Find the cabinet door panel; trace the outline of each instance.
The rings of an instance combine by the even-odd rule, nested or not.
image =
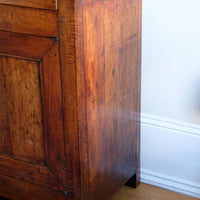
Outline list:
[[[0,3],[5,4],[9,4],[21,6],[33,7],[38,8],[53,9],[57,9],[57,0],[0,0]]]
[[[64,144],[61,98],[60,67],[59,59],[58,42],[52,38],[46,38],[3,32],[0,31],[0,121],[0,181],[5,179],[5,183],[11,181],[5,188],[0,187],[0,195],[3,194],[6,187],[8,188],[13,184],[14,178],[18,180],[23,180],[25,184],[20,184],[15,192],[24,191],[24,196],[29,191],[25,188],[31,185],[36,185],[41,186],[41,192],[43,187],[47,188],[51,188],[58,192],[62,196],[65,189],[66,180]],[[7,180],[6,177],[13,177]]]

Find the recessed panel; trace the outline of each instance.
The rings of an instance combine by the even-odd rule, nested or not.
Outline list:
[[[35,162],[44,162],[45,159],[44,154],[44,141],[43,130],[42,115],[41,100],[40,87],[39,68],[37,62],[13,58],[5,57],[0,56],[0,61],[0,125],[0,152],[9,155],[11,155],[18,158]]]

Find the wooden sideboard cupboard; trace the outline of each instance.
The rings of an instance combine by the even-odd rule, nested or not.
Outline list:
[[[116,191],[131,178],[132,184],[139,183],[140,122],[139,120],[140,110],[141,20],[141,0],[0,0],[0,196],[14,200],[109,200]]]

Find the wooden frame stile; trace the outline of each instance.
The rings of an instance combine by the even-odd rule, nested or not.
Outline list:
[[[136,82],[137,82],[137,90],[138,88],[137,95],[137,136],[136,141],[137,139],[136,153],[137,163],[136,180],[136,187],[139,186],[140,182],[140,140],[140,135],[141,129],[140,131],[140,126],[141,120],[140,122],[141,104],[141,57],[142,39],[142,0],[137,0],[137,27],[138,37],[137,60],[137,72],[138,78]]]
[[[76,58],[77,78],[78,86],[77,90],[78,96],[78,106],[79,104],[78,110],[79,132],[80,154],[79,152],[80,160],[80,165],[82,166],[80,171],[81,175],[81,189],[82,197],[84,200],[89,199],[89,182],[88,153],[88,145],[87,124],[87,112],[86,95],[86,91],[85,70],[85,62],[84,43],[84,39],[83,18],[83,8],[82,1],[77,1],[75,0],[75,7],[76,35],[76,47],[77,45]]]
[[[67,199],[71,200],[81,200],[81,180],[84,178],[81,176],[80,165],[80,150],[81,148],[80,137],[82,130],[80,130],[81,124],[84,120],[84,118],[80,118],[80,114],[77,112],[80,107],[79,102],[80,104],[79,90],[78,85],[81,84],[78,78],[80,76],[85,77],[79,74],[78,64],[80,60],[77,54],[77,41],[78,37],[77,32],[77,24],[76,14],[77,10],[75,0],[67,0],[69,1],[58,0],[58,32],[60,43],[60,52],[61,72],[61,76],[63,99],[63,108],[64,126],[65,150],[67,161],[66,159],[67,181]]]

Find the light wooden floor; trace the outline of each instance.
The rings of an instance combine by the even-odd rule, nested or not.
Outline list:
[[[110,200],[198,200],[195,198],[189,197],[184,195],[166,190],[152,186],[145,184],[141,183],[137,189],[132,188],[124,186],[117,194],[113,196],[114,197]]]

